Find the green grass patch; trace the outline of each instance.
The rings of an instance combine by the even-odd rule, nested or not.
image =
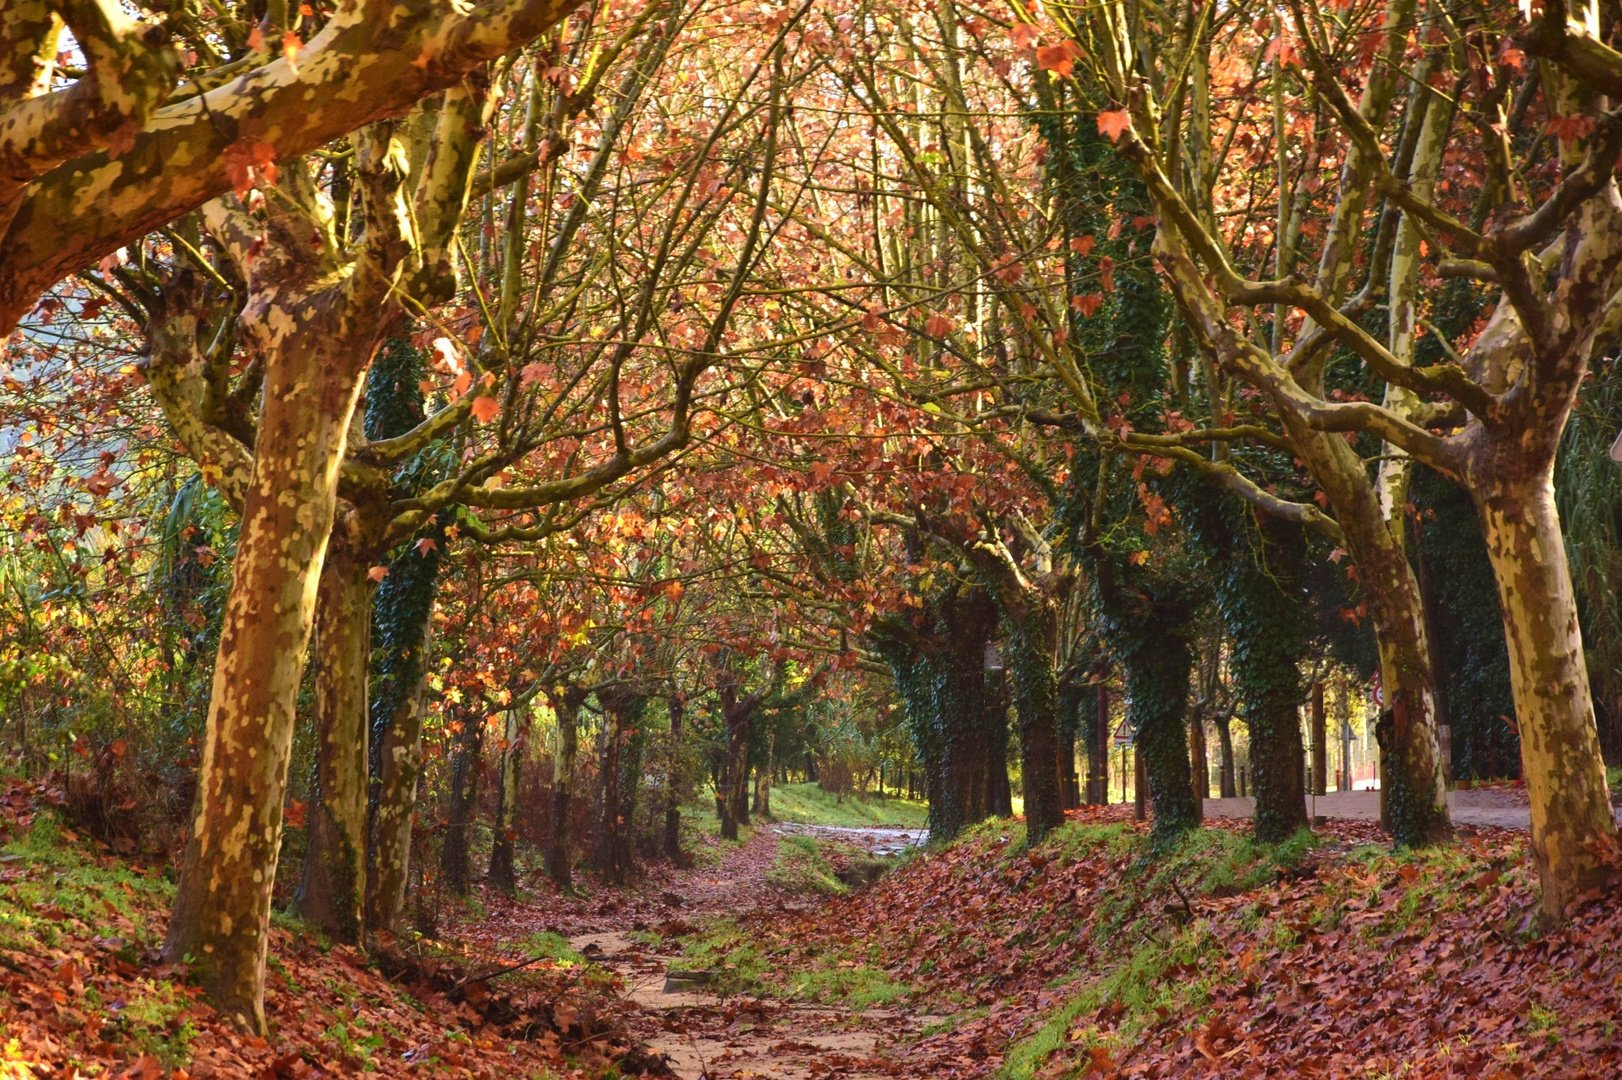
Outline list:
[[[523,948],[532,956],[551,960],[562,966],[576,966],[588,963],[586,957],[572,947],[562,935],[552,931],[542,931],[531,934],[522,941]]]
[[[759,991],[770,964],[750,936],[731,918],[722,918],[708,924],[700,932],[684,940],[684,955],[690,968],[716,972],[716,977],[712,987],[720,994]]]
[[[133,956],[158,943],[149,935],[145,910],[170,905],[174,888],[159,875],[145,876],[119,860],[88,857],[63,840],[60,827],[52,815],[41,813],[30,830],[0,849],[0,858],[8,861],[3,865],[26,868],[24,876],[8,881],[8,887],[0,891],[0,947],[34,953],[36,945],[55,946],[61,937],[60,929],[69,919],[81,923],[84,931],[127,940]]]
[[[1004,1080],[1030,1080],[1044,1069],[1053,1053],[1063,1051],[1082,1060],[1095,1046],[1111,1053],[1135,1044],[1166,1015],[1187,1016],[1204,1006],[1217,977],[1211,959],[1224,950],[1205,919],[1168,929],[1158,915],[1169,907],[1211,895],[1239,895],[1277,880],[1280,871],[1299,865],[1316,843],[1307,829],[1278,845],[1259,844],[1248,834],[1219,829],[1195,830],[1164,851],[1152,852],[1150,838],[1121,825],[1089,825],[1073,821],[1055,832],[1039,851],[1062,860],[1088,857],[1131,858],[1127,872],[1102,898],[1091,927],[1093,936],[1127,955],[1106,971],[1077,973],[1075,992],[1031,1035],[1012,1046],[999,1075]],[[1117,1014],[1107,1030],[1089,1019],[1106,1008]]]
[[[857,1010],[890,1005],[911,995],[915,988],[891,980],[883,971],[868,966],[856,966],[796,973],[789,978],[788,995],[793,998],[820,1003],[835,1003]]]
[[[801,893],[809,892],[832,896],[843,895],[849,890],[836,876],[831,865],[815,839],[807,836],[787,836],[781,838],[773,865],[765,875],[768,883],[790,892]]]
[[[846,794],[842,796],[826,792],[816,782],[773,786],[770,798],[773,819],[786,822],[844,827],[872,827],[876,826],[921,829],[927,827],[928,803],[890,796]]]

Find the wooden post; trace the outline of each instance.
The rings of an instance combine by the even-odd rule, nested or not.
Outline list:
[[[1321,796],[1327,793],[1327,738],[1324,683],[1320,680],[1313,682],[1311,690],[1312,793]]]

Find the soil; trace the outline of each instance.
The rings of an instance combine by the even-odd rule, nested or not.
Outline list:
[[[637,1007],[628,1015],[631,1032],[667,1058],[676,1075],[686,1080],[766,1079],[801,1080],[833,1076],[855,1080],[877,1080],[899,1071],[892,1053],[919,1036],[936,1017],[788,1002],[744,994],[723,995],[686,980],[667,981],[668,973],[692,968],[679,952],[680,939],[714,917],[820,906],[822,897],[788,894],[765,881],[781,836],[813,834],[880,855],[891,854],[926,837],[921,831],[880,828],[832,828],[783,824],[756,828],[743,844],[710,848],[713,864],[678,870],[658,869],[646,887],[633,893],[597,893],[576,899],[547,895],[541,905],[507,902],[491,893],[488,917],[456,928],[455,936],[489,954],[511,952],[513,942],[542,931],[559,932],[578,952],[621,977],[623,994]],[[661,945],[648,944],[647,932],[658,935]]]

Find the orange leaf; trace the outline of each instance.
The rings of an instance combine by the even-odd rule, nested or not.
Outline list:
[[[1114,141],[1118,141],[1120,136],[1130,125],[1130,117],[1126,109],[1101,111],[1097,117],[1098,131]]]
[[[374,582],[381,582],[390,572],[388,567],[379,565],[369,569],[368,574],[368,578]]]
[[[479,395],[472,400],[471,412],[476,421],[480,423],[487,423],[495,418],[502,411],[499,402],[491,395]]]
[[[1061,77],[1068,77],[1073,69],[1074,61],[1068,41],[1055,46],[1041,46],[1036,49],[1036,62],[1040,69],[1050,71]]]

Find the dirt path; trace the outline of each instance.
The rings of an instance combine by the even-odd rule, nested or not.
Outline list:
[[[680,956],[679,941],[711,918],[821,905],[822,899],[784,893],[766,881],[781,835],[818,834],[885,855],[923,838],[919,830],[778,825],[756,829],[742,846],[721,845],[719,864],[666,873],[641,891],[570,900],[548,897],[543,906],[504,903],[492,897],[488,919],[457,929],[471,944],[510,953],[515,942],[540,932],[556,932],[589,959],[621,976],[624,994],[635,1006],[628,1018],[634,1033],[667,1058],[682,1080],[809,1080],[831,1076],[856,1080],[879,1080],[895,1072],[888,1052],[917,1036],[934,1017],[912,1017],[886,1010],[862,1011],[711,992],[702,980],[669,980],[668,973],[692,966]]]
[[[1526,789],[1504,788],[1486,788],[1447,792],[1450,813],[1454,824],[1529,830],[1531,818]],[[1379,792],[1374,790],[1349,791],[1308,798],[1308,813],[1335,819],[1375,821],[1379,819]],[[1248,818],[1254,816],[1254,798],[1206,799],[1205,814],[1213,818]],[[1622,820],[1622,808],[1618,808],[1618,817]]]

